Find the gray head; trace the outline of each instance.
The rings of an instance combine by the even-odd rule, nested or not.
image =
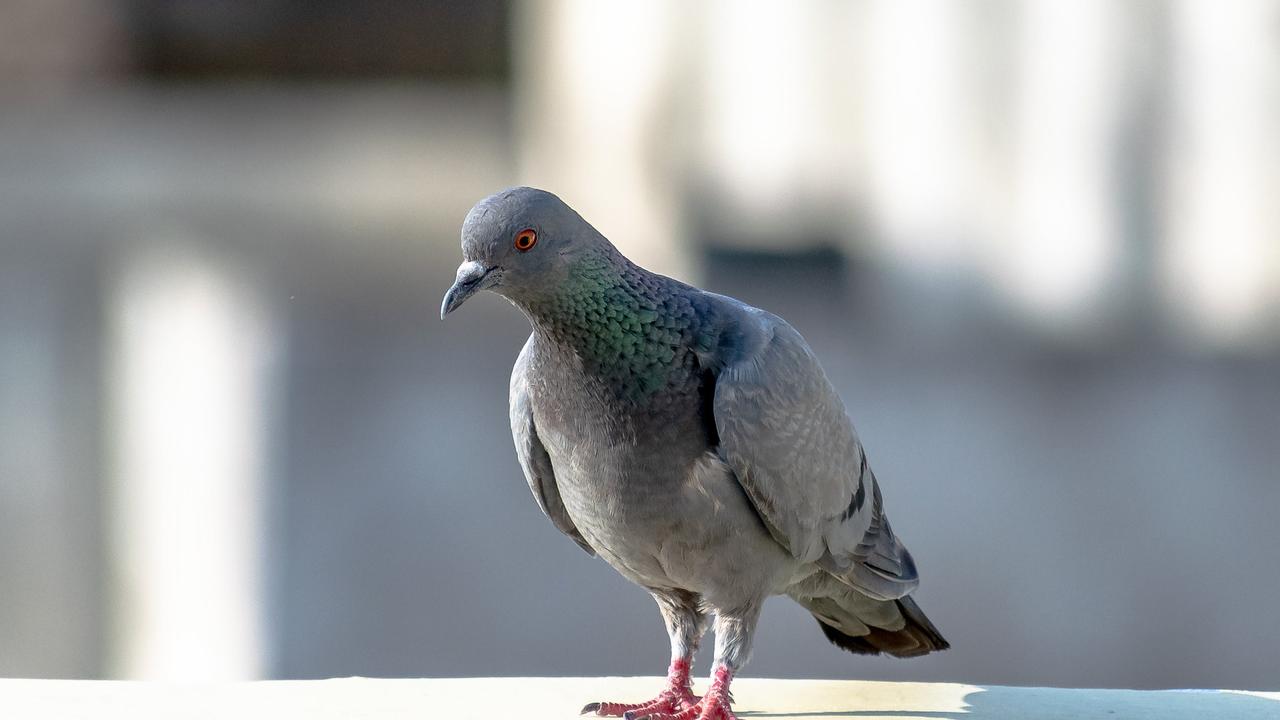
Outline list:
[[[458,268],[455,282],[446,294],[441,307],[442,319],[479,290],[491,290],[518,303],[555,288],[566,276],[576,257],[592,249],[612,247],[607,240],[571,208],[552,193],[529,187],[516,187],[501,191],[480,201],[468,212],[462,227],[462,249],[464,261]]]

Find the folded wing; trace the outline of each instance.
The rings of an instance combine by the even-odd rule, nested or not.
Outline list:
[[[595,552],[576,527],[566,511],[559,492],[550,458],[538,437],[529,400],[526,373],[531,338],[518,357],[513,370],[510,387],[510,422],[518,459],[533,495],[542,512],[551,520],[555,527],[575,541],[583,550],[594,556]]]
[[[851,586],[873,598],[885,600],[903,597],[917,587],[918,577],[910,554],[894,535],[885,516],[879,487],[840,399],[804,339],[784,321],[766,312],[739,305],[739,331],[732,334],[736,342],[720,349],[712,409],[719,438],[718,452],[731,468],[772,536],[801,561],[815,563]]]

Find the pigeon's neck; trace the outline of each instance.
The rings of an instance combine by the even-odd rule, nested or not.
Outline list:
[[[692,341],[696,341],[696,314],[682,286],[669,279],[643,270],[614,251],[578,258],[567,277],[553,293],[530,304],[527,310],[536,332],[561,349],[570,350],[581,359],[587,371],[600,377],[626,397],[650,396],[665,387],[682,384],[693,365]]]

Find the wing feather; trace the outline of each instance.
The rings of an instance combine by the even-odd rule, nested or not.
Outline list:
[[[526,368],[533,338],[531,337],[518,357],[513,370],[510,387],[510,422],[518,459],[532,493],[540,509],[560,531],[568,536],[590,555],[595,555],[595,551],[583,537],[567,513],[557,486],[553,467],[549,456],[537,435],[532,409],[529,398]]]

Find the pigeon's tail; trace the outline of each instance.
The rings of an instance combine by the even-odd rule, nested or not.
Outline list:
[[[815,613],[815,617],[826,637],[835,645],[852,653],[873,655],[884,654],[902,658],[913,657],[948,649],[949,644],[910,596],[891,601],[883,601],[886,606],[893,604],[905,622],[901,628],[896,630],[885,630],[863,620],[867,633],[852,635],[836,627],[823,617]]]

